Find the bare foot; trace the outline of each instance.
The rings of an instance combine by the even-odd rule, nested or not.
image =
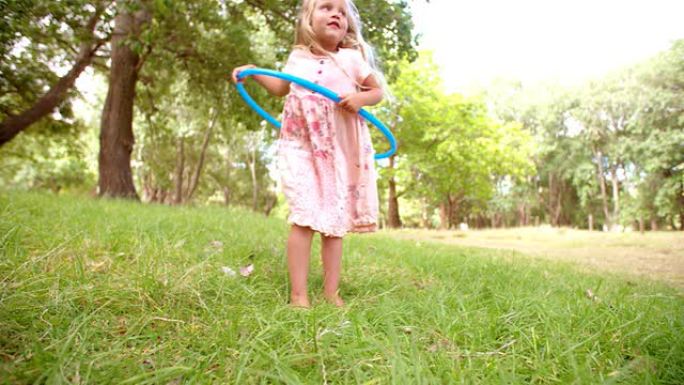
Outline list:
[[[292,296],[290,302],[290,306],[296,308],[310,308],[310,303],[307,297],[306,296],[298,297]]]
[[[333,305],[337,307],[343,307],[345,304],[341,297],[336,293],[331,295],[324,294],[325,300]]]

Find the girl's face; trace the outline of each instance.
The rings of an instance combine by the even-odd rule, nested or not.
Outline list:
[[[347,8],[346,0],[318,0],[315,5],[311,20],[312,28],[316,39],[321,46],[329,51],[335,51],[340,42],[344,39],[348,31]]]

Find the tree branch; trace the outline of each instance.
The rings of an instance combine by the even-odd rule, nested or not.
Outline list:
[[[190,184],[185,201],[190,201],[193,195],[197,188],[202,169],[204,164],[206,153],[207,148],[215,125],[218,119],[220,109],[215,107],[214,112],[208,127],[205,133],[202,145],[198,162],[190,180]],[[220,102],[219,105],[223,105]]]
[[[32,107],[18,115],[14,116],[8,116],[5,120],[0,123],[0,147],[12,139],[19,133],[51,112],[55,107],[61,103],[66,96],[67,92],[73,87],[76,80],[87,66],[89,66],[95,53],[104,42],[100,40],[86,41],[81,44],[76,61],[69,72],[65,76],[61,77],[55,85],[44,95],[35,102]],[[98,6],[84,28],[91,38],[94,36],[94,30],[104,10],[104,7]]]

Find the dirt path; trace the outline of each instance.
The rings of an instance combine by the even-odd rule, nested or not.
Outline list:
[[[567,229],[539,228],[521,228],[519,229],[460,231],[446,231],[411,229],[387,230],[386,234],[403,239],[434,241],[455,245],[498,249],[515,250],[530,256],[573,262],[592,270],[597,269],[647,277],[653,279],[660,280],[684,290],[684,232],[628,233],[606,233]]]

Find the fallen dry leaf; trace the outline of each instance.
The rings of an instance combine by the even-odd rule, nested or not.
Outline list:
[[[73,377],[71,379],[71,383],[74,384],[81,384],[81,379],[79,371],[77,370]]]
[[[593,292],[591,289],[587,289],[585,292],[586,297],[593,301],[599,302],[600,300]]]
[[[91,272],[99,272],[103,271],[107,269],[110,261],[109,259],[104,259],[106,260],[98,261],[93,261],[91,260],[87,262],[87,265]]]
[[[452,344],[451,343],[448,339],[442,339],[434,343],[427,348],[427,352],[434,353],[441,349],[447,349],[451,348]]]
[[[127,332],[127,322],[126,318],[122,317],[119,317],[117,321],[118,325],[116,330],[118,335],[125,335]]]

